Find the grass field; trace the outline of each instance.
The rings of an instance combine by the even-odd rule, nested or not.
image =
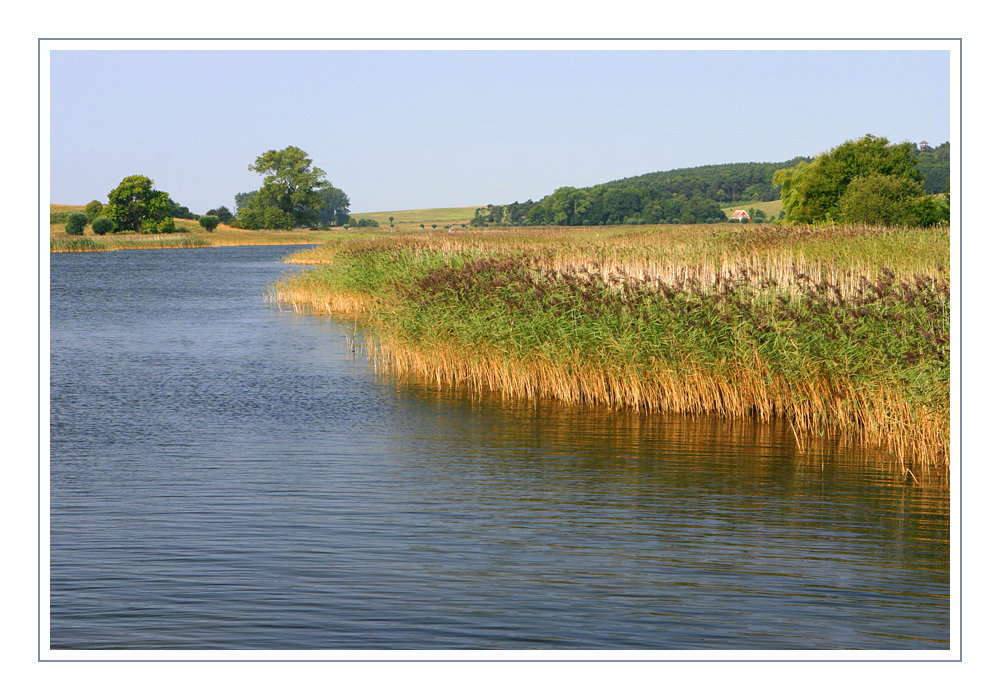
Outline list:
[[[113,250],[129,248],[151,248],[299,244],[319,243],[343,237],[345,233],[340,229],[325,232],[304,230],[286,231],[242,231],[221,225],[209,235],[195,220],[175,219],[176,233],[157,235],[124,234],[120,235],[94,236],[88,224],[83,237],[65,236],[65,217],[70,213],[84,211],[84,205],[50,204],[50,252],[67,252]],[[356,213],[352,215],[357,219],[373,219],[379,222],[381,233],[403,232],[415,230],[427,230],[457,228],[469,222],[474,215],[477,207],[462,207]],[[770,216],[777,216],[781,202],[741,203],[722,209],[727,215],[739,208],[757,207]],[[368,235],[354,230],[347,235]],[[393,217],[392,228],[389,221],[389,216]]]
[[[394,228],[419,228],[420,224],[424,224],[427,229],[436,224],[440,227],[459,226],[463,223],[467,223],[474,217],[477,206],[467,207],[388,211],[351,214],[357,219],[365,218],[377,220],[381,227],[390,227],[389,216],[395,217],[393,222]]]
[[[508,229],[501,232],[423,232],[339,240],[292,255],[288,260],[317,267],[274,285],[272,300],[303,311],[334,314],[362,321],[374,331],[369,349],[381,371],[523,399],[554,399],[645,411],[669,411],[788,421],[798,436],[830,436],[890,451],[913,478],[947,477],[950,447],[950,289],[948,229],[903,230],[872,227],[741,226],[717,225],[529,229]]]
[[[751,207],[758,209],[764,212],[767,217],[777,217],[781,211],[782,207],[781,199],[767,202],[741,202],[730,204],[722,208],[723,212],[729,217],[732,213],[739,209],[747,210]]]

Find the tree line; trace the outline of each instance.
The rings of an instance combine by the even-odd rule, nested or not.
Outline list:
[[[950,175],[950,142],[922,150],[912,143],[893,144],[869,134],[813,158],[798,157],[782,163],[743,163],[703,166],[650,173],[583,188],[561,187],[540,200],[477,208],[471,226],[520,225],[574,226],[707,223],[726,221],[722,202],[782,200],[782,216],[793,222],[866,222],[924,226],[948,220]],[[197,217],[154,186],[152,179],[141,175],[128,176],[109,194],[107,205],[95,200],[86,205],[84,212],[67,215],[66,233],[81,234],[88,223],[96,234],[123,232],[168,233],[175,231],[174,218],[195,219],[209,232],[220,223],[243,229],[283,229],[338,226],[359,227],[379,226],[375,220],[351,218],[349,196],[327,180],[326,175],[301,148],[292,146],[262,153],[247,169],[264,177],[260,189],[235,194],[236,214],[223,205]]]
[[[586,188],[562,187],[539,201],[516,202],[479,208],[470,223],[474,226],[507,225],[582,225],[686,223],[709,223],[727,220],[720,204],[734,202],[787,200],[782,189],[793,182],[786,177],[791,172],[816,172],[812,163],[820,161],[819,170],[824,170],[829,156],[824,154],[815,158],[798,157],[782,162],[711,165],[657,172],[616,180]],[[905,190],[891,195],[897,198],[949,193],[950,143],[946,143],[921,151],[916,144],[906,143],[891,147],[907,162],[907,168],[898,172],[910,181]],[[922,216],[904,218],[908,221],[942,220],[942,211],[933,212],[928,198],[921,203],[926,210]],[[861,216],[861,184],[854,187],[853,203],[844,210],[850,216]],[[831,217],[836,213],[843,218],[843,212],[829,210],[828,203],[820,204]],[[791,199],[781,214],[788,215],[794,207]],[[881,139],[876,147],[889,149],[887,140]],[[802,216],[802,209],[795,209],[796,218]],[[890,196],[883,187],[881,198]],[[869,197],[868,207],[876,206]],[[900,182],[888,183],[898,188]]]
[[[198,218],[186,207],[179,206],[166,192],[155,189],[153,180],[143,175],[128,176],[108,195],[108,204],[93,200],[83,210],[66,216],[66,233],[82,235],[88,223],[97,235],[128,232],[147,233],[171,233],[175,231],[174,218],[195,219],[210,232],[220,223],[243,229],[288,229],[304,227],[356,225],[365,226],[378,225],[371,220],[356,221],[349,216],[350,199],[341,189],[334,187],[327,181],[325,171],[313,166],[307,152],[293,146],[280,150],[270,150],[260,155],[248,168],[264,177],[262,185],[257,191],[236,194],[236,214],[223,205]]]

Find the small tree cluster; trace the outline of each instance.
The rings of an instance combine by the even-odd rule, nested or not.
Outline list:
[[[213,209],[206,212],[206,216],[216,216],[221,224],[229,224],[234,218],[234,216],[228,208],[224,206],[221,206],[216,209]]]
[[[81,212],[73,212],[68,216],[65,228],[65,232],[70,235],[84,235],[84,230],[88,222],[86,213]]]
[[[918,169],[918,161],[910,144],[889,145],[888,139],[869,136],[849,141],[809,162],[801,162],[794,167],[777,171],[774,176],[774,185],[780,186],[783,209],[790,223],[821,223],[827,221],[915,226],[925,226],[947,220],[947,207],[938,203],[933,195],[924,195],[923,176]]]
[[[153,182],[149,177],[134,175],[123,179],[117,188],[110,192],[108,205],[104,207],[101,213],[113,221],[116,231],[134,231],[144,233],[161,233],[174,231],[174,221],[170,214],[174,206],[167,193],[153,189]]]

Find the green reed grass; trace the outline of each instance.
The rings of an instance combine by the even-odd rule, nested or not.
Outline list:
[[[898,230],[880,228],[744,227],[740,226],[526,231],[412,235],[336,241],[289,259],[318,266],[274,286],[272,299],[301,309],[352,315],[369,321],[378,336],[371,349],[380,369],[521,397],[548,398],[652,411],[708,412],[735,418],[786,419],[802,435],[840,435],[863,444],[890,448],[902,462],[924,469],[947,469],[949,455],[949,298],[948,229]]]

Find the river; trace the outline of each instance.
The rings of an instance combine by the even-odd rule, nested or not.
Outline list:
[[[49,637],[52,650],[940,650],[950,648],[950,519],[948,495],[911,482],[870,454],[818,440],[801,450],[784,426],[510,402],[376,376],[344,336],[354,331],[326,317],[300,315],[268,305],[261,291],[289,267],[279,261],[293,247],[246,247],[51,255],[50,269],[50,487]]]

